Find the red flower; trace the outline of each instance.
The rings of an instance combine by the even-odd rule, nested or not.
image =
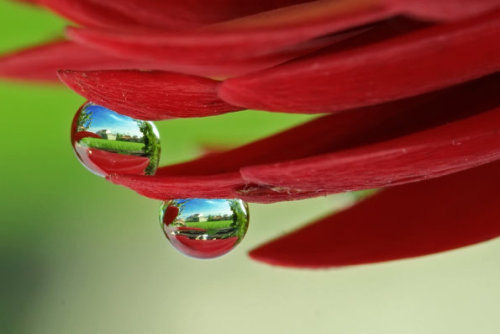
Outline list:
[[[304,267],[324,267],[382,261],[421,255],[459,247],[497,237],[500,232],[500,211],[496,206],[500,195],[500,129],[500,35],[500,3],[496,0],[451,0],[444,2],[429,0],[282,0],[266,1],[244,0],[183,1],[125,0],[114,2],[90,0],[40,0],[36,2],[80,24],[79,28],[67,28],[68,41],[60,41],[5,56],[0,61],[0,75],[16,78],[53,80],[58,67],[60,80],[89,100],[135,118],[154,120],[182,117],[209,116],[251,108],[279,112],[306,113],[329,113],[306,124],[230,151],[215,153],[187,163],[160,168],[155,176],[112,175],[109,179],[151,198],[238,198],[264,203],[305,198],[345,191],[394,186],[351,208],[270,243],[251,252],[253,258],[273,264]]]

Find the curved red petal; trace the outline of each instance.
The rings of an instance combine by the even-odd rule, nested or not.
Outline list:
[[[169,238],[175,246],[175,248],[179,250],[184,254],[198,258],[211,258],[223,255],[233,248],[238,241],[238,237],[232,237],[224,239],[214,239],[210,240],[198,239],[192,239],[183,235],[176,235]],[[206,231],[203,228],[202,231]]]
[[[292,191],[285,189],[267,187],[248,184],[243,180],[238,172],[231,172],[218,174],[199,176],[174,176],[162,175],[150,176],[114,174],[107,177],[110,181],[116,184],[125,186],[144,196],[155,199],[163,200],[179,198],[239,198],[249,202],[268,203],[308,198],[327,194],[316,191]]]
[[[193,28],[203,25],[229,20],[237,17],[251,15],[256,13],[294,4],[311,1],[312,0],[279,0],[265,1],[243,0],[211,0],[209,4],[201,0],[182,1],[172,0],[131,0],[109,1],[85,0],[36,0],[40,3],[74,22],[88,26],[125,29],[150,27],[175,30]]]
[[[379,186],[382,179],[385,186],[389,181],[409,182],[413,180],[401,174],[409,171],[422,179],[432,172],[450,173],[457,170],[442,170],[443,164],[449,167],[457,160],[456,152],[446,147],[432,147],[434,143],[464,144],[466,149],[470,143],[457,141],[462,137],[474,136],[478,129],[474,122],[475,117],[484,117],[490,109],[500,106],[500,96],[497,91],[500,80],[500,76],[494,75],[477,81],[411,99],[322,117],[290,130],[226,152],[211,154],[190,162],[160,168],[154,177],[139,177],[123,175],[111,176],[112,181],[129,187],[145,196],[161,199],[175,198],[181,196],[242,197],[251,202],[272,202],[318,196],[328,193],[347,190],[353,187],[368,188]],[[494,159],[496,155],[486,156],[492,149],[498,152],[500,148],[495,136],[490,136],[492,141],[483,146],[475,147],[477,156],[464,155],[463,168],[484,162],[478,158]],[[369,163],[375,155],[388,164],[383,169]],[[489,129],[499,125],[491,119],[482,129],[485,135],[490,135]],[[423,152],[429,155],[429,159],[416,163],[410,159]],[[461,133],[450,131],[460,123],[464,123]],[[328,170],[338,157],[343,157],[335,169]],[[402,155],[402,160],[394,160],[392,154],[394,150]],[[253,181],[248,177],[255,172],[259,174]],[[442,159],[435,166],[437,156],[442,155]],[[274,183],[261,179],[270,177]],[[240,178],[240,168],[246,179]],[[312,166],[311,161],[317,161],[317,165]],[[417,141],[421,146],[413,145]],[[349,160],[350,153],[354,159]]]
[[[310,113],[333,112],[361,106],[370,105],[420,94],[462,82],[498,71],[500,67],[500,39],[497,34],[500,29],[500,11],[483,16],[452,24],[433,27],[386,41],[340,53],[331,53],[307,58],[279,66],[272,69],[226,80],[221,86],[219,92],[220,97],[229,103],[252,109]]]
[[[393,8],[399,8],[402,12],[412,16],[434,20],[455,20],[482,14],[495,9],[500,8],[500,3],[496,0],[448,0],[444,1],[428,0],[383,0],[387,5]]]
[[[500,162],[495,162],[484,166],[441,178],[387,189],[365,200],[351,208],[323,219],[255,249],[249,254],[253,259],[273,265],[307,268],[320,268],[353,265],[401,259],[425,255],[448,250],[488,240],[500,236],[500,211],[497,206],[500,199]]]
[[[289,48],[318,37],[377,21],[393,15],[381,7],[373,5],[373,1],[361,0],[355,0],[353,6],[349,0],[333,3],[326,1],[317,1],[294,7],[292,19],[288,19],[289,10],[283,10],[266,25],[255,27],[233,23],[222,26],[215,26],[202,30],[173,32],[150,31],[137,33],[108,31],[100,29],[79,29],[71,28],[66,32],[70,38],[84,44],[113,53],[143,59],[152,59],[178,65],[215,67],[258,59],[265,56],[273,56],[286,53]],[[296,15],[305,12],[309,15]],[[329,10],[324,10],[326,5]]]
[[[63,68],[69,68],[75,70],[125,69],[129,68],[138,69],[169,69],[172,67],[167,64],[149,61],[144,61],[132,59],[126,59],[116,56],[107,54],[70,41],[60,40],[49,42],[5,55],[0,56],[0,77],[23,80],[58,81],[57,74],[57,70]]]
[[[231,150],[205,156],[189,162],[158,168],[157,175],[179,176],[216,174],[236,171],[243,167],[262,164],[269,164],[308,157],[360,147],[397,138],[430,128],[446,124],[452,121],[487,111],[500,105],[500,96],[497,88],[500,84],[500,75],[492,75],[475,81],[412,98],[390,103],[353,110],[348,112],[324,116],[283,132]]]
[[[132,189],[140,194],[150,198],[160,199],[162,200],[180,198],[238,198],[237,191],[244,183],[238,172],[220,174],[205,176],[191,176],[187,177],[179,176],[158,176],[149,177],[130,175],[111,175],[107,178],[113,182],[113,183],[123,185]]]
[[[494,0],[478,0],[472,1],[462,0],[442,1],[424,0],[385,0],[381,1],[367,0],[342,0],[332,1],[286,0],[259,1],[251,0],[212,0],[208,6],[203,0],[182,1],[172,0],[126,0],[105,2],[93,0],[24,0],[26,1],[44,5],[59,14],[75,22],[86,26],[128,30],[133,29],[155,28],[171,30],[191,29],[209,24],[227,21],[233,26],[252,25],[265,23],[278,20],[285,21],[294,16],[294,12],[300,12],[302,16],[306,14],[303,8],[320,7],[323,12],[332,11],[331,8],[375,5],[384,6],[385,10],[403,13],[434,20],[454,20],[481,13],[498,7],[498,2]],[[287,11],[286,15],[280,12]]]
[[[96,149],[83,148],[83,152],[79,152],[79,158],[86,160],[85,165],[90,167],[90,168],[100,172],[104,175],[107,175],[111,173],[134,174],[140,175],[144,173],[145,170],[150,163],[150,159],[146,157],[127,155]]]
[[[331,193],[379,187],[384,187],[429,179],[460,171],[500,159],[500,108],[498,107],[490,111],[461,120],[398,138],[360,147],[305,159],[259,166],[245,167],[240,171],[247,182],[301,190],[319,190]]]
[[[191,77],[178,74],[140,71],[103,71],[83,72],[65,71],[60,74],[62,80],[71,88],[88,99],[112,109],[135,118],[156,120],[172,117],[198,117],[209,116],[231,111],[245,109],[229,105],[218,98],[216,89],[219,83],[213,80]],[[392,19],[371,27],[364,32],[353,32],[342,35],[359,35],[333,45],[329,48],[342,49],[351,48],[362,43],[370,42],[421,28],[426,25],[421,23],[404,19]],[[299,51],[310,52],[326,43],[330,45],[332,41],[332,36],[323,40],[308,41],[309,49],[302,49]],[[273,57],[264,57],[270,61],[278,60],[281,56]],[[299,55],[295,53],[288,55],[292,57]],[[249,60],[250,64],[260,64]],[[338,41],[339,37],[333,37]]]
[[[280,50],[272,54],[261,56],[254,56],[250,53],[245,56],[249,58],[234,59],[228,58],[224,60],[208,61],[199,58],[200,53],[187,54],[183,57],[179,57],[172,59],[161,57],[148,57],[138,56],[133,53],[138,50],[133,50],[131,55],[129,52],[116,52],[116,50],[108,49],[104,48],[101,52],[113,53],[119,56],[126,56],[130,59],[143,62],[150,65],[150,69],[161,69],[174,72],[208,77],[227,78],[246,74],[269,68],[293,59],[310,54],[323,48],[345,40],[364,32],[367,28],[361,28],[356,30],[306,41]],[[195,60],[191,59],[195,56]]]
[[[99,138],[97,139],[103,138],[97,134],[93,132],[85,131],[79,131],[72,136],[72,139],[73,143],[79,142],[81,139],[86,138]]]
[[[123,58],[123,55],[112,55],[71,41],[61,40],[52,41],[0,56],[0,76],[13,79],[47,81],[57,81],[57,69],[86,70],[100,70],[129,69],[152,70],[163,70],[211,77],[220,75],[229,76],[244,74],[271,67],[302,55],[307,54],[339,40],[339,37],[327,37],[322,39],[307,42],[269,57],[263,57],[231,63],[227,62],[218,66],[172,64],[161,60],[145,60],[130,58]],[[356,32],[341,35],[343,39],[351,36]]]
[[[183,117],[195,115],[210,116],[237,110],[241,110],[241,108],[230,105],[219,99],[216,93],[219,82],[214,80],[174,73],[155,71],[143,71],[124,70],[120,71],[96,71],[90,72],[60,71],[59,75],[62,81],[71,88],[91,101],[105,106],[111,109],[134,118],[152,120],[163,119],[171,117]]]

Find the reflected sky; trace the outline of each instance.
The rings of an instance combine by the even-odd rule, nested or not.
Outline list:
[[[178,218],[184,219],[187,217],[197,213],[201,213],[205,216],[214,215],[225,215],[227,214],[232,215],[233,213],[230,208],[226,199],[213,199],[209,200],[205,199],[188,199],[186,204]]]
[[[139,128],[133,118],[119,114],[102,106],[97,105],[93,104],[89,104],[85,109],[93,113],[92,121],[88,130],[95,133],[101,130],[109,130],[114,134],[118,133],[127,135],[134,136],[142,137],[144,135],[140,132]]]

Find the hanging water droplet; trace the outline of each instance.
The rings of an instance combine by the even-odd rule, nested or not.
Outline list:
[[[165,234],[173,246],[182,253],[192,257],[204,259],[218,257],[232,250],[243,238],[247,231],[249,219],[248,205],[240,199],[198,199],[178,199],[166,201],[162,204],[160,212],[160,221]]]
[[[134,119],[115,112],[102,106],[87,101],[77,112],[74,118],[71,131],[71,137],[72,145],[78,158],[85,167],[96,175],[103,176],[114,173],[121,174],[154,175],[159,163],[160,149],[159,133],[155,125],[151,122]]]

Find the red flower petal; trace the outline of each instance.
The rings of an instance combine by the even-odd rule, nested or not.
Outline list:
[[[59,71],[60,79],[71,88],[91,101],[105,106],[120,113],[139,119],[163,119],[171,117],[182,117],[196,115],[208,116],[242,109],[228,104],[218,98],[216,92],[219,82],[214,80],[174,73],[154,71],[149,72],[141,71],[99,71],[89,72]]]
[[[220,87],[219,95],[229,103],[255,109],[294,112],[332,112],[417,95],[492,73],[500,69],[500,40],[497,35],[500,30],[500,11],[458,23],[433,27],[372,45],[337,54],[333,53],[308,58],[279,66],[273,69],[227,80]]]
[[[157,175],[172,176],[207,175],[237,171],[241,168],[254,165],[278,163],[284,161],[316,156],[327,153],[352,149],[409,135],[413,133],[438,126],[500,106],[500,96],[497,89],[500,84],[500,75],[493,75],[475,81],[408,99],[376,106],[367,107],[343,113],[324,116],[283,132],[229,151],[208,155],[192,161],[158,169]]]
[[[500,163],[497,162],[456,174],[433,180],[387,189],[345,211],[335,214],[262,246],[252,251],[249,255],[256,260],[275,265],[293,267],[316,268],[362,264],[419,256],[461,247],[495,238],[500,235],[500,211],[497,206],[500,199]]]
[[[500,153],[498,134],[500,111],[484,112],[500,105],[500,96],[497,91],[500,80],[498,74],[480,80],[426,95],[393,103],[326,116],[285,132],[227,152],[209,155],[187,163],[160,168],[154,177],[143,177],[116,175],[111,177],[113,182],[129,187],[145,196],[161,199],[192,197],[241,197],[252,202],[271,202],[317,196],[328,193],[402,183],[453,172],[497,159]],[[241,167],[245,180],[238,173]],[[423,153],[425,158],[418,162]],[[279,162],[309,157],[305,159]],[[399,154],[400,160],[394,158]]]
[[[210,76],[222,73],[230,75],[248,73],[278,64],[302,54],[308,53],[320,47],[329,40],[310,42],[291,51],[271,57],[264,57],[254,60],[235,63],[226,63],[215,69],[204,66],[179,65],[166,63],[162,61],[154,61],[131,59],[125,59],[118,56],[110,55],[73,42],[60,40],[51,42],[8,54],[0,56],[0,76],[6,78],[26,80],[53,81],[58,82],[57,70],[63,68],[75,70],[130,69],[152,70],[156,69],[186,73],[194,73],[205,76]]]
[[[450,0],[444,1],[424,0],[385,0],[381,1],[367,0],[341,0],[332,1],[286,0],[261,1],[249,0],[212,0],[209,5],[200,0],[187,1],[167,0],[160,1],[152,0],[126,0],[105,2],[93,0],[27,0],[31,2],[42,4],[63,16],[75,22],[86,26],[119,29],[141,29],[147,27],[174,30],[194,28],[204,25],[235,19],[238,24],[266,22],[271,20],[285,8],[288,17],[294,17],[293,13],[301,11],[305,15],[303,8],[321,7],[323,12],[332,11],[332,8],[347,6],[385,6],[385,10],[408,14],[427,19],[446,20],[461,18],[481,13],[498,7],[497,0]],[[295,11],[294,6],[301,9]]]
[[[160,57],[144,57],[112,50],[108,50],[104,47],[104,52],[110,53],[114,53],[118,56],[127,56],[131,59],[143,59],[143,62],[155,65],[149,67],[152,69],[162,69],[175,72],[208,77],[218,77],[222,78],[243,75],[274,66],[298,57],[306,55],[317,50],[348,38],[364,31],[364,29],[360,29],[340,34],[319,38],[294,45],[279,51],[270,55],[241,59],[226,59],[226,61],[218,61],[214,63],[206,62],[199,60],[195,61],[191,61],[188,54],[185,58],[179,57],[178,59],[170,60]],[[194,56],[199,58],[199,53]],[[249,57],[253,55],[248,54]]]
[[[327,194],[316,191],[290,191],[286,189],[282,189],[246,184],[238,172],[233,172],[203,176],[194,176],[182,177],[157,175],[153,177],[149,176],[129,175],[111,175],[107,178],[114,183],[128,187],[140,194],[147,197],[162,200],[180,198],[240,198],[249,202],[269,203],[290,200],[308,198]]]
[[[384,0],[390,7],[399,8],[404,13],[413,16],[435,20],[453,20],[466,18],[466,17],[478,15],[500,7],[500,3],[496,0],[447,0],[443,1],[429,0]]]
[[[103,71],[78,73],[67,71],[61,73],[61,79],[71,88],[88,99],[124,114],[137,118],[155,120],[172,117],[203,117],[243,109],[235,107],[221,101],[217,96],[216,87],[219,83],[212,80],[190,77],[169,73],[155,73],[140,71],[133,72],[129,71]],[[364,33],[333,46],[335,50],[350,48],[360,44],[373,41],[420,28],[425,25],[421,23],[403,19],[393,19],[379,24],[369,29]],[[314,40],[308,43],[316,46],[310,45],[309,53],[324,42]],[[267,65],[271,65],[274,60],[279,61],[280,56],[267,58]],[[250,61],[248,69],[253,69],[261,63]],[[331,38],[327,38],[328,44],[332,43]],[[186,80],[189,84],[183,84]],[[123,96],[127,96],[124,102]],[[290,54],[291,57],[298,56]]]
[[[395,185],[419,181],[452,173],[500,159],[500,107],[491,111],[445,125],[399,138],[324,155],[299,160],[268,165],[245,167],[240,171],[247,182],[306,191],[315,189],[331,193]]]
[[[181,235],[176,235],[169,238],[174,245],[176,249],[180,250],[184,254],[198,258],[211,258],[223,255],[233,248],[238,241],[238,237],[232,237],[224,239],[205,240],[201,239],[192,239],[188,237]]]
[[[84,44],[117,54],[142,59],[151,59],[181,66],[195,66],[213,69],[229,64],[258,60],[265,56],[273,57],[289,52],[291,47],[318,37],[379,20],[391,16],[391,14],[372,4],[370,0],[334,2],[318,1],[279,10],[262,24],[256,27],[242,23],[232,22],[202,30],[173,32],[150,31],[139,33],[108,31],[96,29],[79,29],[71,28],[66,32],[70,38]],[[343,34],[340,39],[346,38]]]
[[[115,174],[107,177],[113,183],[125,186],[146,197],[162,200],[180,198],[240,198],[249,202],[269,203],[295,199],[302,199],[322,195],[322,193],[314,192],[299,192],[281,191],[278,189],[273,189],[260,186],[247,185],[238,172],[231,172],[213,175],[201,176],[167,176],[157,175],[153,177],[149,176],[135,175],[119,175]],[[246,195],[247,191],[252,194]]]
[[[164,69],[158,64],[139,60],[125,59],[115,56],[109,55],[69,41],[60,40],[51,42],[20,51],[5,55],[0,57],[0,76],[8,78],[28,80],[58,81],[56,71],[61,68],[69,68],[77,70],[118,69],[131,68],[148,69],[155,68]]]
[[[113,173],[130,174],[143,175],[145,170],[150,163],[149,158],[145,157],[120,154],[97,149],[90,149],[86,147],[77,147],[76,149],[79,157],[88,168],[101,174],[102,175],[107,175]]]
[[[244,183],[238,172],[206,176],[173,177],[156,175],[152,177],[148,177],[131,175],[110,175],[108,178],[114,183],[126,186],[147,197],[164,200],[168,199],[185,198],[238,198],[237,189],[241,187]]]
[[[95,133],[87,131],[79,131],[72,136],[72,139],[74,143],[79,141],[84,138],[96,138],[101,139],[102,137]],[[74,123],[76,121],[75,119]]]
[[[266,1],[244,0],[211,0],[209,4],[201,0],[188,1],[166,0],[159,1],[155,0],[131,0],[109,1],[83,0],[36,0],[40,3],[50,8],[59,14],[77,23],[89,26],[130,29],[131,28],[153,27],[177,30],[196,27],[201,25],[219,22],[242,16],[246,16],[260,12],[307,1],[309,0],[278,0]]]
[[[179,213],[179,208],[176,206],[168,206],[163,216],[163,224],[166,225],[170,225],[175,219]]]

